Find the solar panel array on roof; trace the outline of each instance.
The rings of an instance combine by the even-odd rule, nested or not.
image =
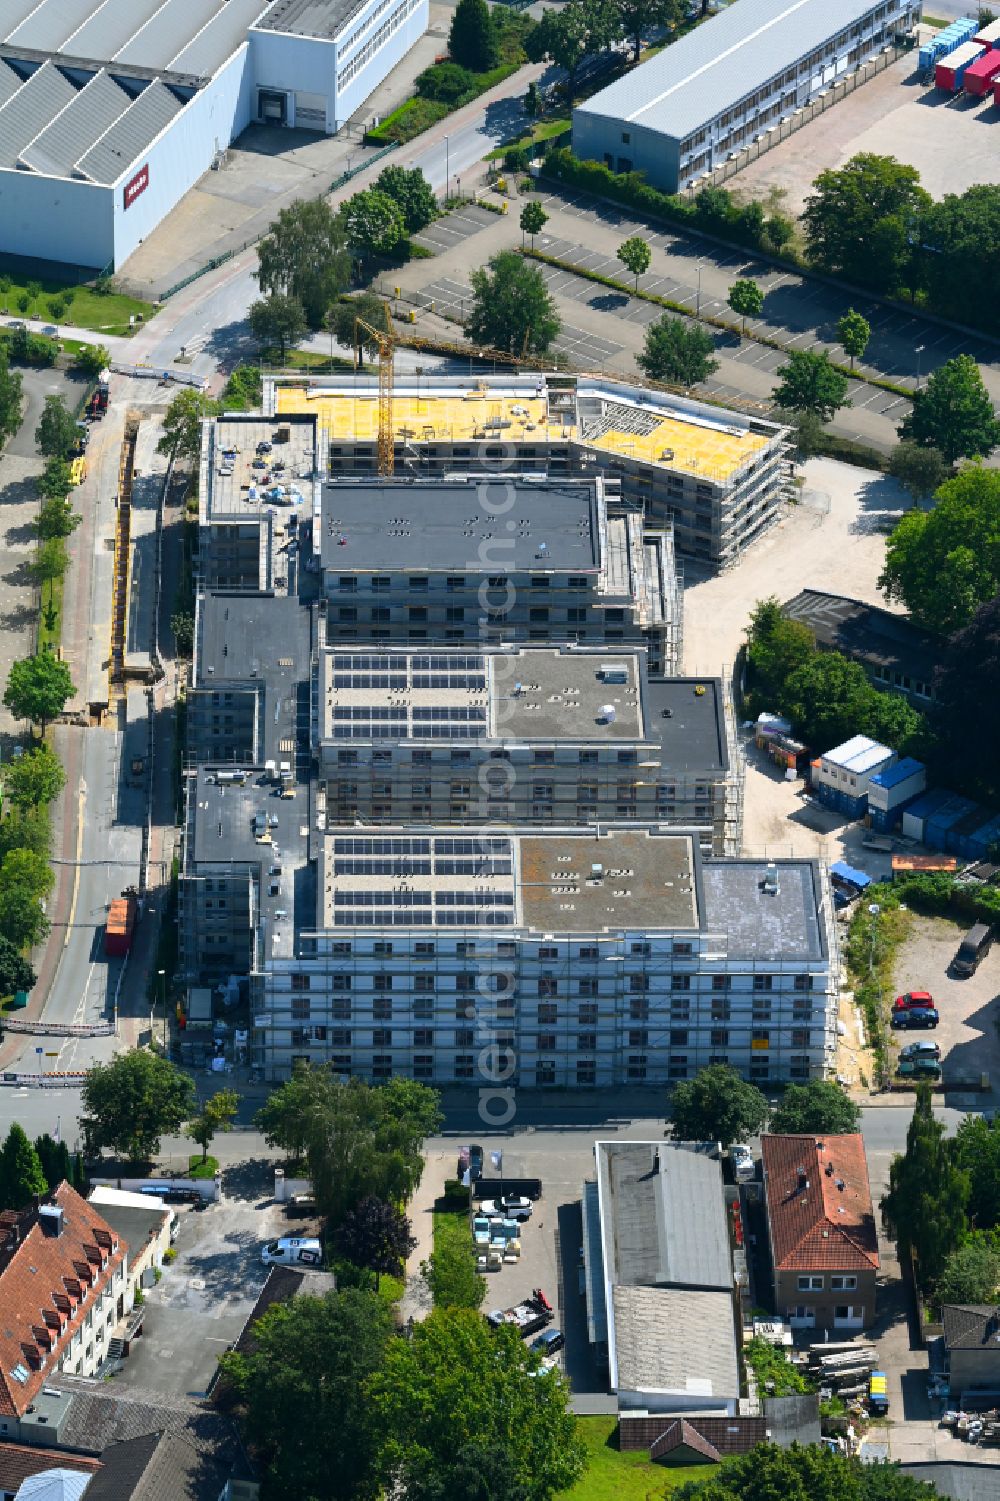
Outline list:
[[[94,76],[67,106],[22,152],[19,163],[36,171],[55,176],[64,176],[69,173],[81,154],[81,148],[97,140],[132,104],[132,98],[103,70]]]
[[[198,77],[213,75],[246,39],[247,30],[260,14],[262,0],[228,0],[227,4],[206,24],[198,34],[170,63],[171,71],[193,75]]]
[[[75,164],[75,174],[103,184],[113,184],[184,107],[171,90],[158,81],[153,81],[127,111]]]
[[[41,2],[9,36],[9,44],[46,52],[60,51],[67,40],[92,14],[95,0],[41,0]]]
[[[15,167],[22,151],[75,97],[77,91],[72,83],[50,62],[46,62],[0,110],[0,167]]]

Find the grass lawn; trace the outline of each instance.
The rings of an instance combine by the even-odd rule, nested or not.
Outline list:
[[[38,632],[38,651],[57,650],[61,642],[62,615],[65,577],[62,576],[45,585],[43,591],[43,602],[39,613]]]
[[[443,1202],[439,1199],[433,1213],[433,1233],[435,1250],[440,1251],[451,1245],[458,1245],[464,1250],[469,1250],[472,1244],[468,1211],[459,1210],[449,1210],[436,1207]]]
[[[0,276],[11,284],[0,292],[0,313],[8,316],[40,319],[57,323],[60,330],[73,325],[112,335],[128,335],[130,314],[148,320],[158,310],[151,304],[123,294],[113,292],[100,296],[91,285],[60,283],[28,276],[21,270],[15,271],[0,257]],[[26,283],[34,279],[43,289],[38,296],[29,300],[27,308],[20,307],[20,300],[29,296]],[[52,311],[52,302],[66,298],[68,292],[72,299],[59,316]]]
[[[560,1501],[657,1501],[680,1485],[693,1480],[709,1479],[717,1470],[717,1465],[666,1467],[650,1464],[644,1451],[621,1453],[617,1446],[617,1418],[613,1416],[578,1417],[578,1432],[587,1449],[588,1467],[582,1479],[568,1491],[561,1493]]]
[[[530,130],[508,140],[501,146],[487,153],[484,160],[501,160],[507,151],[516,147],[526,147],[533,144],[546,141],[570,128],[572,118],[567,114],[535,123]]]
[[[203,1160],[200,1152],[189,1155],[189,1166],[188,1177],[193,1180],[213,1179],[219,1168],[219,1160],[210,1154]]]

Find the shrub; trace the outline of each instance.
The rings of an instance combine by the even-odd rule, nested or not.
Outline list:
[[[531,154],[528,148],[523,146],[516,146],[506,150],[503,159],[504,168],[511,172],[523,172],[528,169],[531,159]]]
[[[444,62],[432,66],[420,74],[416,81],[418,94],[425,98],[445,103],[452,106],[464,95],[477,90],[478,78],[476,74],[454,62]]]

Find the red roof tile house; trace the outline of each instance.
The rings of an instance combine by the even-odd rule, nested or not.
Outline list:
[[[108,1342],[131,1297],[127,1287],[127,1246],[96,1211],[64,1181],[42,1202],[21,1213],[9,1211],[0,1214],[0,1417],[21,1417],[49,1378],[58,1371],[87,1376],[94,1374],[107,1354]]]
[[[874,1318],[879,1261],[877,1237],[863,1138],[854,1133],[816,1138],[810,1135],[764,1136],[762,1142],[764,1189],[775,1289],[776,1311],[795,1328],[849,1331],[865,1328]]]

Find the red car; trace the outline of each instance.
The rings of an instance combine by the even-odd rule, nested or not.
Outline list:
[[[894,1010],[932,1009],[936,1006],[934,1000],[929,991],[915,990],[896,997],[894,1004]]]

